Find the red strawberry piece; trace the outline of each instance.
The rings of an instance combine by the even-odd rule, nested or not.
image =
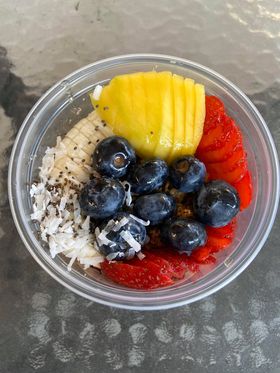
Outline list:
[[[191,257],[193,260],[200,264],[208,264],[215,263],[216,260],[215,259],[211,254],[211,248],[207,246],[203,246],[196,249],[192,252]]]
[[[238,181],[243,177],[247,170],[247,163],[246,159],[242,158],[244,159],[239,160],[235,165],[230,168],[230,164],[228,167],[227,165],[227,161],[214,163],[211,163],[207,165],[207,169],[209,180],[222,179],[226,181],[231,184],[236,182]]]
[[[216,228],[212,227],[207,227],[206,229],[208,238],[210,236],[216,236],[224,238],[233,238],[236,224],[236,218],[234,218],[229,224],[223,227]]]
[[[211,236],[208,236],[206,244],[209,247],[211,247],[213,253],[213,250],[219,250],[223,249],[227,247],[231,244],[232,240],[232,238],[221,237],[215,236],[209,235]]]
[[[158,266],[150,262],[146,267],[134,266],[129,264],[118,262],[112,262],[104,261],[101,265],[101,269],[104,275],[113,281],[120,284],[131,288],[142,289],[153,289],[170,285],[174,284],[173,283],[169,276],[162,274]]]
[[[204,131],[206,132],[213,126],[220,122],[222,115],[223,117],[224,111],[224,105],[221,100],[214,96],[206,96],[206,111],[205,122]]]
[[[234,152],[224,161],[220,162],[208,163],[207,166],[207,171],[209,175],[209,179],[214,179],[221,178],[226,181],[230,183],[236,182],[241,179],[247,170],[247,164],[246,153],[241,143]]]
[[[191,271],[192,272],[196,272],[198,269],[197,265],[194,264],[186,254],[181,254],[177,252],[173,249],[162,247],[163,248],[158,248],[153,250],[153,254],[168,261],[168,262],[172,268],[173,272],[173,276],[180,279],[184,277],[187,270]]]
[[[224,130],[224,126],[219,123],[213,123],[213,125],[209,128],[204,130],[203,135],[199,144],[198,151],[201,152],[211,146],[218,140],[223,136]]]
[[[207,234],[207,241],[205,245],[194,250],[191,255],[191,259],[195,260],[198,264],[207,264],[214,263],[215,258],[210,254],[212,254],[224,249],[230,245],[232,241],[234,236],[234,232],[236,224],[236,219],[232,219],[234,220],[225,227],[218,228],[208,227],[206,228]]]
[[[242,210],[249,206],[250,203],[252,199],[253,193],[252,180],[251,175],[249,171],[247,171],[243,177],[242,178],[242,179],[235,183],[233,183],[233,185],[236,189],[239,195],[240,199],[240,210]]]
[[[227,118],[226,122],[222,124],[223,128],[223,134],[219,139],[215,138],[210,146],[201,150],[199,146],[197,152],[199,160],[200,159],[207,165],[208,163],[224,161],[228,159],[242,144],[242,136],[240,131],[237,127],[234,122],[231,118]]]
[[[178,279],[182,279],[187,271],[188,267],[183,257],[178,253],[174,252],[169,249],[165,248],[159,248],[161,249],[156,249],[153,251],[154,255],[163,259],[167,261],[171,267],[172,268],[173,276],[174,277]]]
[[[160,273],[167,275],[171,277],[176,277],[176,275],[173,270],[172,266],[170,265],[168,261],[161,257],[154,254],[150,251],[145,251],[145,256],[146,257],[141,260],[140,259],[136,257],[128,262],[130,263],[128,264],[143,267],[147,267],[151,263],[158,266],[160,271]]]
[[[203,132],[203,135],[198,147],[198,151],[201,152],[206,153],[210,150],[211,151],[223,147],[233,124],[234,124],[231,118],[230,118],[225,115],[224,115],[222,121],[218,124],[214,125],[209,129]]]
[[[241,161],[246,160],[246,156],[247,156],[242,144],[240,143],[231,154],[230,152],[228,156],[225,161],[219,162],[213,162],[210,164],[208,165],[214,166],[221,167],[219,168],[223,167],[223,170],[226,170],[226,166],[229,171],[235,168],[236,164]]]
[[[206,118],[210,118],[214,116],[217,116],[218,113],[223,113],[225,110],[223,102],[217,97],[215,96],[206,96]]]

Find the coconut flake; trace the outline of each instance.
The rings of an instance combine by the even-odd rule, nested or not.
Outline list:
[[[45,184],[43,183],[33,183],[31,187],[30,192],[31,197],[35,196],[36,195],[42,194],[45,190]]]
[[[119,231],[122,227],[126,225],[129,221],[126,217],[123,217],[117,224],[116,222],[112,230],[115,232]]]
[[[139,260],[143,260],[145,257],[145,253],[144,255],[141,251],[137,253],[137,258],[138,256]]]
[[[150,221],[148,220],[149,221],[145,221],[139,218],[134,215],[130,214],[130,217],[139,223],[145,226],[146,226],[150,225]]]
[[[106,258],[108,261],[112,261],[121,253],[116,252],[118,253],[111,253],[106,256]]]
[[[49,242],[50,252],[53,259],[59,252],[58,246],[53,237],[50,237]]]
[[[135,250],[132,248],[130,248],[126,254],[126,259],[128,260],[132,259],[135,255]]]
[[[43,220],[44,215],[44,211],[40,210],[36,210],[38,211],[33,211],[35,212],[31,214],[31,218],[32,220],[36,220],[40,222],[41,222],[42,218]]]
[[[124,231],[120,232],[121,237],[126,241],[135,252],[137,252],[141,251],[141,246],[139,242],[135,240],[131,233],[128,231]]]
[[[70,269],[76,258],[84,267],[95,266],[100,267],[100,263],[104,260],[104,256],[99,253],[95,236],[90,231],[90,217],[83,218],[78,199],[78,194],[83,185],[77,178],[71,178],[75,176],[76,166],[70,162],[64,164],[72,174],[70,180],[65,173],[63,186],[59,186],[57,180],[53,175],[60,171],[56,169],[55,163],[58,159],[62,159],[69,155],[67,153],[67,148],[59,136],[55,147],[48,147],[45,152],[39,172],[40,182],[33,183],[30,189],[30,195],[32,199],[33,211],[30,218],[39,222],[41,239],[49,244],[51,257],[55,257],[58,254],[62,253],[71,259],[67,268]],[[100,177],[86,161],[81,164],[81,172],[88,174],[93,173],[96,177]],[[97,114],[89,121],[96,125],[100,125],[100,119]],[[102,87],[101,86],[95,91],[96,96],[101,94]],[[105,238],[101,234],[101,239]]]
[[[69,262],[67,266],[67,270],[70,272],[72,268],[72,266],[77,258],[77,255],[74,255]]]
[[[103,89],[104,88],[100,85],[97,85],[94,90],[93,92],[93,96],[94,100],[98,101],[101,95],[101,93]]]
[[[124,185],[125,191],[125,201],[127,206],[131,206],[132,200],[131,188],[131,184],[129,182],[125,181],[123,182],[122,183],[123,187]]]
[[[100,255],[101,256],[86,257],[82,258],[84,257],[79,258],[80,263],[85,266],[84,267],[85,269],[89,268],[91,266],[95,267],[100,268],[100,262],[101,264],[104,260],[104,257]]]
[[[89,231],[90,227],[90,216],[87,216],[85,220],[81,226],[83,230]]]
[[[108,239],[106,235],[107,235],[106,231],[102,230],[98,236],[96,236],[98,244],[101,246],[104,245],[108,245],[112,247],[117,245],[116,244],[116,243]]]
[[[68,200],[67,196],[63,196],[60,201],[59,208],[58,206],[59,211],[63,211],[65,208],[66,204],[68,201]]]
[[[62,218],[54,217],[51,220],[50,218],[49,224],[46,231],[48,233],[46,234],[52,235],[58,231],[58,228],[63,219]]]
[[[60,227],[59,228],[59,232],[64,233],[70,234],[74,233],[72,225],[74,223],[71,221],[69,221],[67,222]]]

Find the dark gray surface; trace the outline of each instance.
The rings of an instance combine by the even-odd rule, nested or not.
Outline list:
[[[232,283],[218,293],[200,302],[173,310],[157,312],[134,312],[115,309],[92,303],[66,290],[46,274],[34,261],[24,247],[15,229],[8,206],[6,185],[7,167],[11,143],[22,120],[36,98],[17,75],[17,65],[12,70],[4,49],[0,49],[0,122],[1,129],[0,144],[1,179],[0,192],[0,247],[1,251],[0,292],[0,373],[21,372],[114,372],[191,372],[196,373],[215,372],[280,372],[280,265],[279,244],[280,221],[278,217],[270,236],[261,252],[249,268]],[[63,75],[76,68],[95,59],[118,53],[142,51],[169,53],[186,57],[205,64],[226,75],[248,93],[260,110],[269,126],[279,151],[280,141],[280,86],[278,78],[279,72],[279,2],[231,2],[213,1],[204,3],[199,1],[189,2],[177,1],[172,5],[164,1],[159,12],[155,14],[155,25],[150,27],[150,39],[145,22],[157,8],[146,1],[131,8],[124,2],[122,7],[115,2],[108,0],[94,8],[87,2],[73,4],[76,14],[90,13],[95,21],[91,24],[91,18],[83,18],[84,26],[100,34],[109,27],[112,37],[105,36],[107,50],[93,50],[89,40],[85,41],[88,52],[83,54],[81,60],[73,58],[67,47],[71,64],[63,70]],[[110,6],[122,22],[134,23],[135,45],[132,36],[119,29],[119,24],[110,22]],[[52,73],[44,84],[39,73],[32,76],[33,83],[38,81],[37,93],[60,77]],[[51,62],[53,71],[59,64],[53,51],[45,57]],[[32,28],[28,28],[27,36],[18,34],[18,43],[32,37]],[[30,58],[30,64],[38,65],[35,59]],[[35,22],[29,14],[29,22]],[[62,46],[58,44],[58,55]],[[12,55],[15,50],[11,44]]]

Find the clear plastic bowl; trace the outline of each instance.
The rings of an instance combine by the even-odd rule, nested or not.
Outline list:
[[[36,104],[26,118],[17,136],[11,156],[8,179],[10,204],[16,226],[25,245],[37,262],[56,280],[76,293],[96,302],[122,308],[144,310],[166,309],[196,301],[220,289],[239,275],[255,257],[265,242],[273,224],[277,209],[279,193],[279,168],[277,155],[271,135],[264,121],[253,104],[239,89],[226,79],[208,68],[184,59],[164,55],[136,54],[111,58],[91,64],[71,74],[51,88]],[[238,215],[238,226],[235,239],[230,248],[219,255],[216,266],[203,267],[203,273],[194,280],[185,279],[170,287],[151,291],[137,291],[111,283],[96,270],[86,273],[77,265],[70,273],[67,269],[67,260],[62,257],[51,258],[48,248],[39,240],[37,232],[38,228],[30,219],[32,203],[29,193],[30,183],[38,177],[38,169],[47,146],[54,146],[57,135],[63,135],[78,121],[92,110],[88,95],[96,84],[103,84],[118,74],[154,70],[158,71],[167,70],[191,78],[205,85],[207,94],[219,96],[224,103],[228,114],[234,118],[242,130],[253,180],[254,194],[250,207]]]

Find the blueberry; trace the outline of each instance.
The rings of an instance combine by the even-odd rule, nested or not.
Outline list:
[[[190,252],[196,247],[204,245],[206,242],[207,237],[206,232],[204,225],[192,219],[186,218],[174,218],[176,219],[171,219],[161,227],[161,235],[163,241],[168,242],[177,250],[181,252]]]
[[[155,225],[160,223],[164,220],[169,218],[173,213],[176,207],[176,203],[173,197],[163,193],[157,193],[149,195],[144,195],[137,198],[134,205],[134,213],[142,219],[147,221],[148,219],[151,225]]]
[[[129,259],[133,258],[136,252],[129,242],[124,238],[128,232],[139,245],[144,245],[146,238],[146,229],[144,225],[135,220],[131,214],[123,212],[119,212],[115,216],[101,227],[101,233],[106,235],[106,243],[102,244],[97,235],[97,241],[99,244],[99,250],[102,254],[106,256],[108,260],[118,260]]]
[[[81,192],[79,200],[81,209],[85,215],[88,215],[96,219],[103,219],[109,217],[113,215],[123,206],[125,198],[125,191],[123,185],[117,180],[101,177],[103,178],[95,178],[89,181],[84,187]]]
[[[99,143],[98,143],[93,154],[93,165],[96,170],[102,175],[114,178],[119,178],[123,176],[127,173],[128,169],[131,164],[135,163],[136,159],[135,153],[133,149],[127,140],[121,137],[116,136],[113,136],[106,138]]]
[[[148,160],[143,163],[138,164],[132,168],[129,174],[128,179],[131,185],[132,192],[139,194],[146,194],[156,190],[161,187],[166,180],[169,172],[167,164],[163,160],[157,159],[152,160]]]
[[[192,156],[184,156],[174,161],[170,167],[170,180],[174,187],[179,190],[183,192],[188,193],[194,192],[200,189],[205,179],[206,174],[206,170],[205,165],[196,158]]]
[[[226,182],[220,180],[217,180],[206,183],[197,194],[194,200],[194,211],[198,219],[203,223],[213,227],[222,227],[228,224],[237,214],[239,210],[240,206],[240,201],[236,189]]]

